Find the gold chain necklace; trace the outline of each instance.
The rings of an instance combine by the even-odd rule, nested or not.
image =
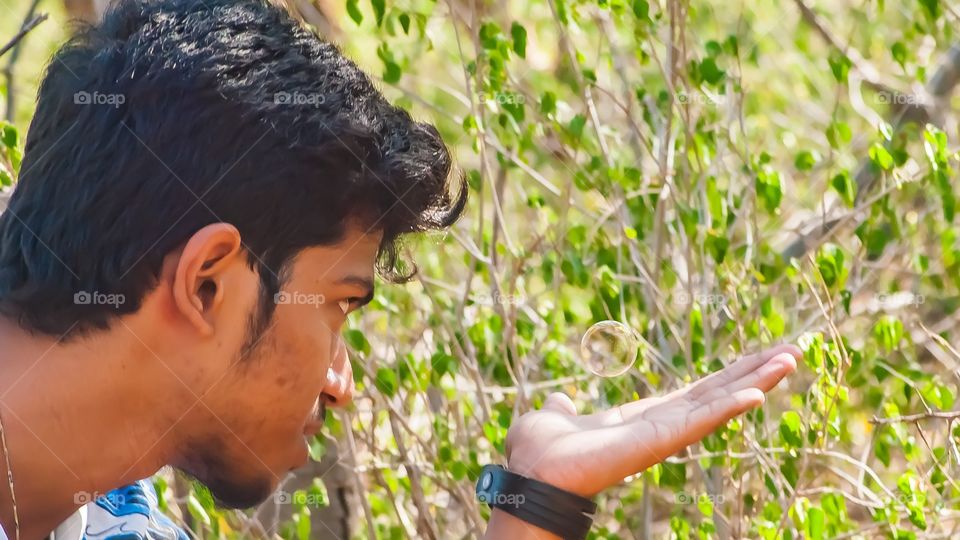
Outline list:
[[[2,444],[6,465],[8,484],[14,513],[15,535],[15,540],[20,540],[20,531],[18,511],[16,501],[12,469],[10,461],[10,455],[6,441],[2,415],[0,415],[0,441]]]

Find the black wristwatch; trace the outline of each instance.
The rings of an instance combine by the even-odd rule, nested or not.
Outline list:
[[[478,499],[492,508],[497,508],[522,520],[559,536],[565,540],[583,540],[589,532],[597,506],[592,500],[561,489],[546,483],[513,473],[498,465],[485,465],[481,471],[476,488]]]

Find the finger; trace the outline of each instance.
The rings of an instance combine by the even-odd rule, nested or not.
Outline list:
[[[680,400],[688,400],[692,402],[699,402],[703,396],[725,386],[730,386],[730,389],[726,394],[748,387],[754,382],[764,384],[763,390],[766,391],[773,387],[779,379],[771,383],[770,379],[776,376],[765,372],[759,377],[750,378],[747,385],[731,386],[735,382],[745,378],[775,358],[780,362],[785,360],[779,360],[782,354],[794,359],[792,366],[796,367],[796,361],[802,354],[799,348],[790,344],[778,346],[755,354],[746,356],[724,368],[684,388],[662,397],[644,399],[622,405],[601,414],[597,421],[598,425],[610,426],[624,421],[628,422],[638,417],[651,407],[667,401]],[[788,373],[780,374],[780,379]]]
[[[577,411],[575,405],[572,400],[567,394],[559,392],[549,394],[540,410],[547,410],[571,416],[577,416]]]
[[[770,391],[785,377],[795,371],[797,367],[797,361],[795,357],[786,353],[775,356],[752,372],[741,378],[734,380],[727,385],[719,389],[728,394],[748,388],[757,388],[765,392]]]
[[[798,360],[803,356],[799,348],[791,344],[783,344],[758,353],[746,356],[724,368],[690,385],[686,390],[688,397],[695,399],[699,396],[716,388],[724,386],[747,375],[766,363],[772,358],[781,354],[788,354]]]
[[[745,388],[711,401],[693,410],[687,418],[687,423],[682,435],[680,449],[700,440],[731,419],[761,405],[765,402],[765,395],[763,391],[757,388]]]

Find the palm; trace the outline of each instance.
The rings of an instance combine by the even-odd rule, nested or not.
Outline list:
[[[794,369],[801,353],[795,346],[785,345],[746,357],[715,373],[664,396],[644,399],[590,415],[578,416],[571,400],[565,394],[551,394],[542,409],[522,415],[508,432],[507,451],[510,469],[575,493],[591,496],[631,475],[642,471],[698,441],[732,418],[763,403],[765,394]]]

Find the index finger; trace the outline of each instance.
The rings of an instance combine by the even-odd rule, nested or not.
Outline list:
[[[684,391],[689,397],[695,399],[707,392],[726,385],[736,380],[746,376],[765,364],[777,355],[785,353],[790,354],[798,361],[802,358],[802,352],[797,346],[790,344],[782,344],[751,355],[746,356],[722,369],[711,374],[702,379],[691,384]]]

